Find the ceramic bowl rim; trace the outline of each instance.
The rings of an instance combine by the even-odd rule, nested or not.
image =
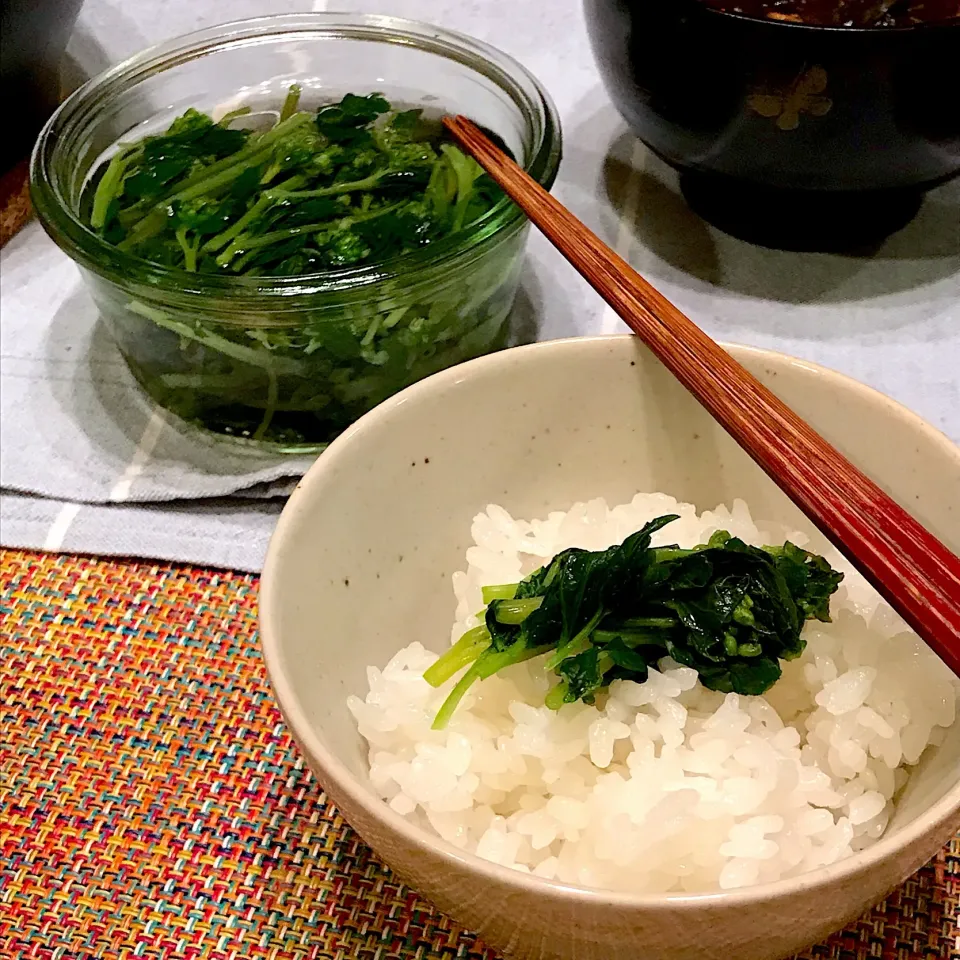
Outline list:
[[[565,906],[586,903],[618,909],[677,909],[687,912],[708,905],[735,908],[777,899],[802,890],[847,880],[910,847],[960,813],[960,778],[939,800],[891,836],[884,836],[870,847],[836,863],[788,879],[731,890],[700,893],[625,893],[582,887],[523,874],[461,850],[397,814],[322,744],[294,694],[293,686],[282,667],[280,635],[275,623],[282,593],[275,571],[300,509],[310,499],[312,490],[337,471],[338,462],[407,402],[438,397],[469,377],[517,364],[535,364],[544,356],[636,340],[630,333],[553,340],[512,348],[455,366],[414,384],[367,413],[332,443],[305,474],[283,510],[269,545],[259,591],[259,635],[268,676],[285,722],[307,759],[321,771],[320,785],[342,795],[391,832],[400,835],[408,847],[426,848],[453,870],[464,870],[495,884],[540,895]],[[800,366],[843,392],[859,395],[874,406],[886,406],[892,415],[939,447],[960,466],[960,450],[949,438],[891,397],[844,374],[809,361],[764,348],[734,344],[722,344],[738,358],[747,357],[781,367]]]

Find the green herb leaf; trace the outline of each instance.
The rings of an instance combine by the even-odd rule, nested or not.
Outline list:
[[[331,142],[350,145],[355,148],[364,145],[373,143],[373,137],[367,126],[390,109],[389,103],[379,94],[360,96],[348,93],[339,103],[322,107],[317,111],[316,124],[319,131]]]

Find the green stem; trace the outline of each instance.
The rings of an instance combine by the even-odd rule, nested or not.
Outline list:
[[[561,680],[549,691],[545,699],[545,706],[552,710],[558,710],[566,703],[575,701],[567,699],[571,690],[567,681]],[[614,665],[612,658],[602,653],[598,659],[597,669],[602,678]]]
[[[549,650],[549,645],[531,648],[527,648],[521,641],[506,650],[500,651],[489,648],[479,657],[456,685],[439,710],[432,724],[432,729],[439,730],[444,729],[469,688],[478,680],[486,679],[508,666],[519,663],[537,656]]]
[[[292,84],[289,89],[283,104],[278,122],[282,123],[289,119],[296,111],[298,106],[301,94],[301,88],[299,84]]]
[[[543,604],[543,597],[534,597],[517,600],[502,600],[498,602],[495,611],[496,620],[500,623],[507,625],[518,625],[522,623]]]
[[[320,198],[339,195],[353,192],[374,189],[389,171],[381,171],[360,180],[335,183],[327,187],[310,190],[288,190],[283,184],[270,189],[264,194],[275,200],[296,200]]]
[[[424,197],[430,201],[437,219],[442,221],[446,216],[451,201],[450,179],[454,176],[448,160],[442,156],[434,162]],[[451,191],[455,193],[455,184]]]
[[[518,584],[505,584],[503,585],[496,585],[484,586],[482,589],[482,597],[484,604],[488,604],[494,600],[511,600],[515,597]]]
[[[554,711],[558,710],[567,702],[566,697],[569,691],[569,684],[565,681],[560,681],[549,691],[545,699],[545,706]]]
[[[605,611],[601,607],[576,635],[564,644],[560,645],[548,659],[545,666],[549,670],[555,670],[561,662],[571,656],[579,654],[588,648],[590,635],[604,615]]]
[[[227,127],[234,120],[251,113],[251,107],[247,105],[228,112],[218,121],[218,125],[222,127]]]
[[[658,547],[651,548],[653,555],[653,562],[658,563],[681,558],[691,555],[695,550],[671,547]]]
[[[267,147],[271,147],[286,134],[310,122],[311,118],[309,114],[299,113],[259,135],[251,136],[245,145],[237,152],[198,170],[179,183],[174,193],[158,203],[162,206],[168,204],[182,191],[202,183],[209,178],[231,169],[241,163],[248,163],[258,157]]]
[[[205,330],[198,330],[185,323],[175,320],[163,312],[136,301],[128,303],[129,310],[180,336],[197,342],[227,356],[240,361],[265,370],[269,367],[279,374],[303,376],[307,373],[303,362],[293,359],[273,356],[263,357],[264,351],[238,344],[219,335]]]
[[[140,201],[120,210],[117,215],[117,220],[125,230],[138,221],[143,218],[150,209],[150,206]]]
[[[481,624],[465,632],[462,637],[439,658],[424,674],[424,678],[432,687],[439,687],[462,668],[475,661],[490,645],[491,637],[485,625]]]
[[[283,168],[281,163],[275,159],[268,166],[260,178],[260,185],[265,187],[281,172]]]
[[[201,196],[215,193],[232,185],[239,175],[252,166],[256,166],[268,157],[269,149],[265,149],[190,186],[181,189],[164,202],[162,206],[167,207],[177,201],[184,202]]]
[[[273,357],[269,356],[265,358],[265,367],[268,377],[268,383],[266,403],[263,418],[254,433],[252,439],[256,441],[263,438],[271,422],[277,407],[278,395],[278,380],[272,364]]]
[[[240,235],[223,251],[216,258],[217,266],[226,267],[239,254],[243,254],[263,248],[294,237],[320,232],[330,228],[330,222],[293,227],[271,232],[257,236]]]
[[[116,246],[123,251],[128,251],[139,244],[162,232],[167,220],[167,215],[164,210],[152,209],[146,215],[136,222],[135,226],[127,236]]]
[[[196,272],[197,266],[197,250],[199,243],[199,237],[192,245],[187,238],[187,228],[182,226],[175,231],[175,236],[184,255],[184,267],[189,272]]]
[[[367,347],[372,344],[381,326],[383,319],[383,313],[377,313],[372,320],[360,342],[361,347]]]
[[[437,713],[430,729],[437,730],[442,730],[446,728],[453,714],[472,684],[479,679],[475,664],[463,676],[448,696]]]
[[[345,217],[338,221],[328,221],[273,231],[257,236],[240,235],[216,259],[217,264],[222,267],[227,266],[235,256],[272,245],[299,236],[321,232],[329,229],[336,224],[339,229],[347,229],[354,224],[375,219],[391,212],[402,205],[402,201],[382,208],[363,216]]]
[[[238,375],[228,374],[195,374],[166,373],[158,375],[157,379],[162,386],[170,390],[188,390],[195,392],[215,394],[219,397],[234,391],[242,391],[242,401],[244,405],[256,409],[263,409],[269,397],[263,400],[259,399],[256,394],[251,392],[252,385],[250,373]],[[317,394],[302,400],[277,401],[274,406],[276,412],[317,412],[330,404],[330,397],[323,394]]]
[[[240,259],[233,263],[232,268],[235,273],[241,272],[256,255],[257,253],[256,249],[252,249],[243,255]],[[253,270],[247,271],[247,275],[253,275]]]
[[[636,618],[629,618],[622,621],[622,626],[629,629],[640,628],[668,629],[674,627],[679,622],[677,618],[669,617],[638,617]]]
[[[381,325],[381,329],[386,330],[392,329],[403,317],[412,308],[412,303],[407,305],[395,308],[386,316]]]
[[[541,655],[552,649],[552,644],[546,644],[535,647],[528,647],[522,642],[518,641],[506,650],[500,651],[489,651],[476,664],[480,679],[485,679],[492,675],[509,666],[523,662]]]
[[[546,591],[552,584],[559,574],[561,566],[559,560],[555,559],[551,564],[541,585],[541,590]]]
[[[666,639],[664,633],[657,631],[641,631],[612,629],[608,630],[598,630],[594,631],[591,638],[592,642],[597,645],[605,645],[619,638],[626,646],[631,647],[646,645],[666,646]]]
[[[470,197],[473,191],[473,183],[482,172],[480,166],[472,159],[450,144],[444,144],[441,148],[454,171],[457,184],[457,198],[454,208],[452,231],[456,232],[463,227],[466,212]]]
[[[243,231],[251,223],[269,208],[274,201],[264,192],[243,216],[242,216],[229,227],[206,242],[203,248],[205,252],[212,253],[219,251]],[[307,181],[305,177],[295,176],[284,181],[284,185],[296,187]]]
[[[93,228],[99,230],[104,227],[110,203],[119,194],[123,179],[130,163],[142,153],[142,148],[134,147],[122,147],[112,158],[96,189],[90,221]]]
[[[137,221],[126,238],[117,245],[119,249],[127,251],[162,231],[167,221],[171,206],[175,203],[188,201],[200,196],[212,197],[230,188],[240,174],[250,167],[266,159],[270,152],[267,148],[260,154],[237,164],[174,194],[166,200],[155,205],[141,220]]]
[[[235,153],[221,160],[202,168],[178,183],[175,191],[156,203],[146,215],[134,225],[130,235],[119,246],[129,248],[161,231],[166,218],[166,211],[174,201],[184,201],[228,187],[244,170],[268,159],[275,142],[293,130],[310,121],[310,116],[305,113],[298,113],[256,137],[251,137],[245,146]]]

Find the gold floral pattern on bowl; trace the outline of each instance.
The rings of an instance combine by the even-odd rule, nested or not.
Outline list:
[[[807,114],[813,117],[821,117],[829,112],[833,104],[832,100],[824,95],[827,88],[828,78],[827,72],[822,66],[815,65],[804,67],[789,84],[781,88],[763,86],[747,97],[747,104],[750,110],[764,118],[774,119],[778,128],[784,131],[794,130],[799,126],[801,114]]]

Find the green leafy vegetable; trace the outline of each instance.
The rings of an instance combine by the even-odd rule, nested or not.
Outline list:
[[[646,680],[649,666],[666,656],[697,670],[702,683],[712,690],[762,695],[781,675],[780,661],[797,658],[806,646],[800,633],[807,618],[829,621],[829,601],[843,577],[823,559],[788,542],[780,547],[754,547],[720,530],[705,544],[689,549],[650,546],[652,535],[678,517],[669,515],[653,520],[622,543],[600,552],[569,548],[520,583],[486,588],[484,623],[468,632],[425,673],[427,681],[438,686],[472,663],[436,717],[434,727],[443,728],[471,684],[525,658],[550,651],[545,665],[556,672],[559,681],[545,699],[551,709],[579,700],[589,703],[615,679]]]
[[[382,95],[345,95],[340,102],[321,106],[314,115],[299,109],[300,89],[292,86],[273,129],[259,133],[218,123],[196,110],[190,109],[164,132],[122,149],[95,180],[89,224],[127,252],[193,272],[289,275],[309,263],[316,270],[328,266],[346,266],[394,257],[459,230],[488,211],[500,198],[477,164],[444,138],[438,127],[424,122],[419,110],[395,111]],[[262,252],[253,257],[241,256],[252,248]],[[310,203],[328,197],[327,204]]]
[[[498,187],[419,110],[398,109],[379,94],[347,94],[338,102],[305,110],[300,87],[293,86],[278,109],[276,122],[268,129],[244,129],[249,107],[234,111],[219,121],[191,108],[162,132],[123,146],[92,175],[81,207],[91,228],[120,250],[149,262],[203,276],[291,277],[390,261],[444,238],[484,218],[504,199]],[[290,324],[290,314],[262,315],[245,324],[221,323],[218,316],[184,315],[159,302],[117,304],[114,325],[122,329],[121,345],[140,381],[159,402],[185,419],[219,431],[285,443],[325,443],[366,410],[408,384],[437,370],[504,344],[506,316],[517,280],[519,237],[475,265],[455,283],[437,286],[411,301],[399,282],[376,304],[353,303],[336,313],[320,308]]]

